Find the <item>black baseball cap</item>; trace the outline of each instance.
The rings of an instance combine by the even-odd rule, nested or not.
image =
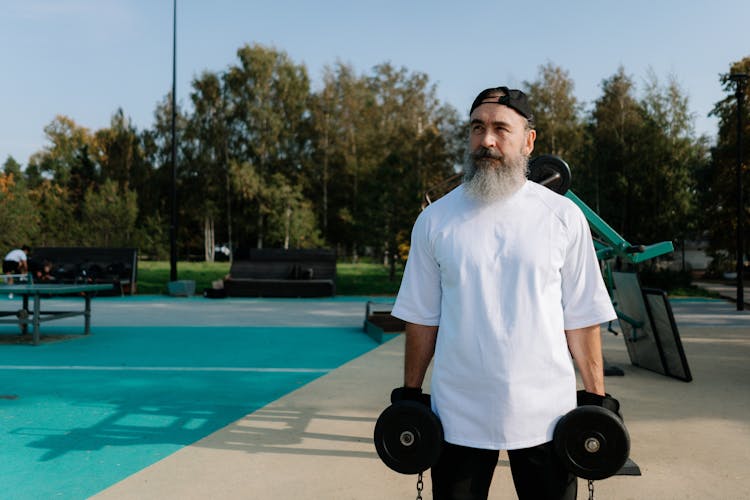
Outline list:
[[[479,93],[473,102],[470,109],[470,114],[480,105],[486,103],[494,103],[507,106],[513,109],[528,120],[532,120],[533,118],[526,94],[517,89],[510,89],[504,86],[491,88],[486,89]]]

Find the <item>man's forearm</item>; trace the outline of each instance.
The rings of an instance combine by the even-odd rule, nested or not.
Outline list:
[[[415,324],[407,322],[405,331],[406,339],[404,374],[404,386],[409,387],[421,387],[427,370],[434,354],[438,328],[437,326],[428,326]]]
[[[595,325],[589,327],[572,330],[566,330],[566,336],[569,349],[577,367],[586,391],[597,394],[603,395],[605,394],[602,352],[601,347],[601,338],[599,325]]]

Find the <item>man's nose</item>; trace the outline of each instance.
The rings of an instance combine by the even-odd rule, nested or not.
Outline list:
[[[481,146],[488,148],[497,148],[497,141],[495,135],[490,132],[492,131],[486,131],[481,138]]]

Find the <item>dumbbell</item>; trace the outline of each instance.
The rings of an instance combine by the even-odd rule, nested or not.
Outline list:
[[[417,474],[425,471],[432,467],[440,457],[444,439],[442,426],[438,418],[427,405],[422,402],[410,400],[399,400],[394,402],[383,411],[377,420],[374,431],[374,441],[377,453],[383,462],[391,469],[402,474]]]
[[[601,480],[616,474],[628,460],[630,449],[630,440],[628,432],[620,416],[611,410],[601,406],[583,405],[572,410],[562,417],[557,424],[554,431],[553,443],[556,453],[567,469],[573,474],[584,479],[593,480]]]
[[[570,168],[566,162],[557,156],[551,155],[542,155],[533,159],[529,163],[529,179],[547,187],[557,193],[563,195],[567,192],[571,185],[572,179]]]
[[[584,479],[601,480],[616,474],[629,458],[630,440],[627,430],[618,414],[602,406],[584,405],[573,409],[561,418],[554,429],[553,446],[565,467],[573,474]],[[411,400],[400,400],[394,402],[381,413],[375,425],[374,442],[379,457],[390,469],[403,474],[418,474],[431,468],[440,457],[444,439],[442,426],[438,418],[425,403]]]

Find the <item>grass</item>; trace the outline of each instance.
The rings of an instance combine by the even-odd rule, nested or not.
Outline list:
[[[365,263],[351,264],[338,263],[337,268],[337,278],[336,283],[337,295],[396,295],[401,280],[402,268],[398,267],[395,279],[390,282],[388,267],[378,264]],[[192,280],[196,282],[196,293],[200,294],[204,288],[210,288],[213,281],[223,279],[229,272],[229,262],[223,262],[209,263],[205,262],[178,262],[177,267],[178,280]],[[170,277],[170,264],[166,261],[138,261],[138,278],[137,293],[145,295],[167,293],[166,285]]]
[[[394,281],[389,280],[389,268],[381,264],[371,263],[337,263],[337,295],[394,295],[398,292],[403,270],[402,266],[398,266]],[[200,294],[204,288],[210,288],[213,281],[223,279],[229,272],[229,262],[177,262],[178,279],[196,281],[196,293]],[[170,268],[168,261],[140,261],[138,271],[138,294],[167,294],[166,284],[169,280]],[[647,274],[644,285],[667,290],[671,297],[718,297],[718,295],[692,285],[688,281],[675,279],[653,280]]]
[[[694,285],[691,285],[687,287],[682,286],[674,288],[668,291],[670,297],[679,298],[688,298],[692,297],[705,298],[720,298],[719,293],[711,292],[702,288],[700,288]]]
[[[201,295],[203,288],[210,288],[214,280],[221,279],[229,273],[229,262],[177,262],[177,274],[179,280],[192,280],[196,282],[196,293]],[[146,295],[161,294],[167,294],[167,283],[170,279],[170,263],[166,261],[138,261],[137,293]]]
[[[389,278],[389,268],[381,264],[365,263],[349,264],[337,263],[337,294],[342,295],[395,295],[398,291],[400,284],[403,270],[401,266],[397,266],[396,274],[393,282]]]

